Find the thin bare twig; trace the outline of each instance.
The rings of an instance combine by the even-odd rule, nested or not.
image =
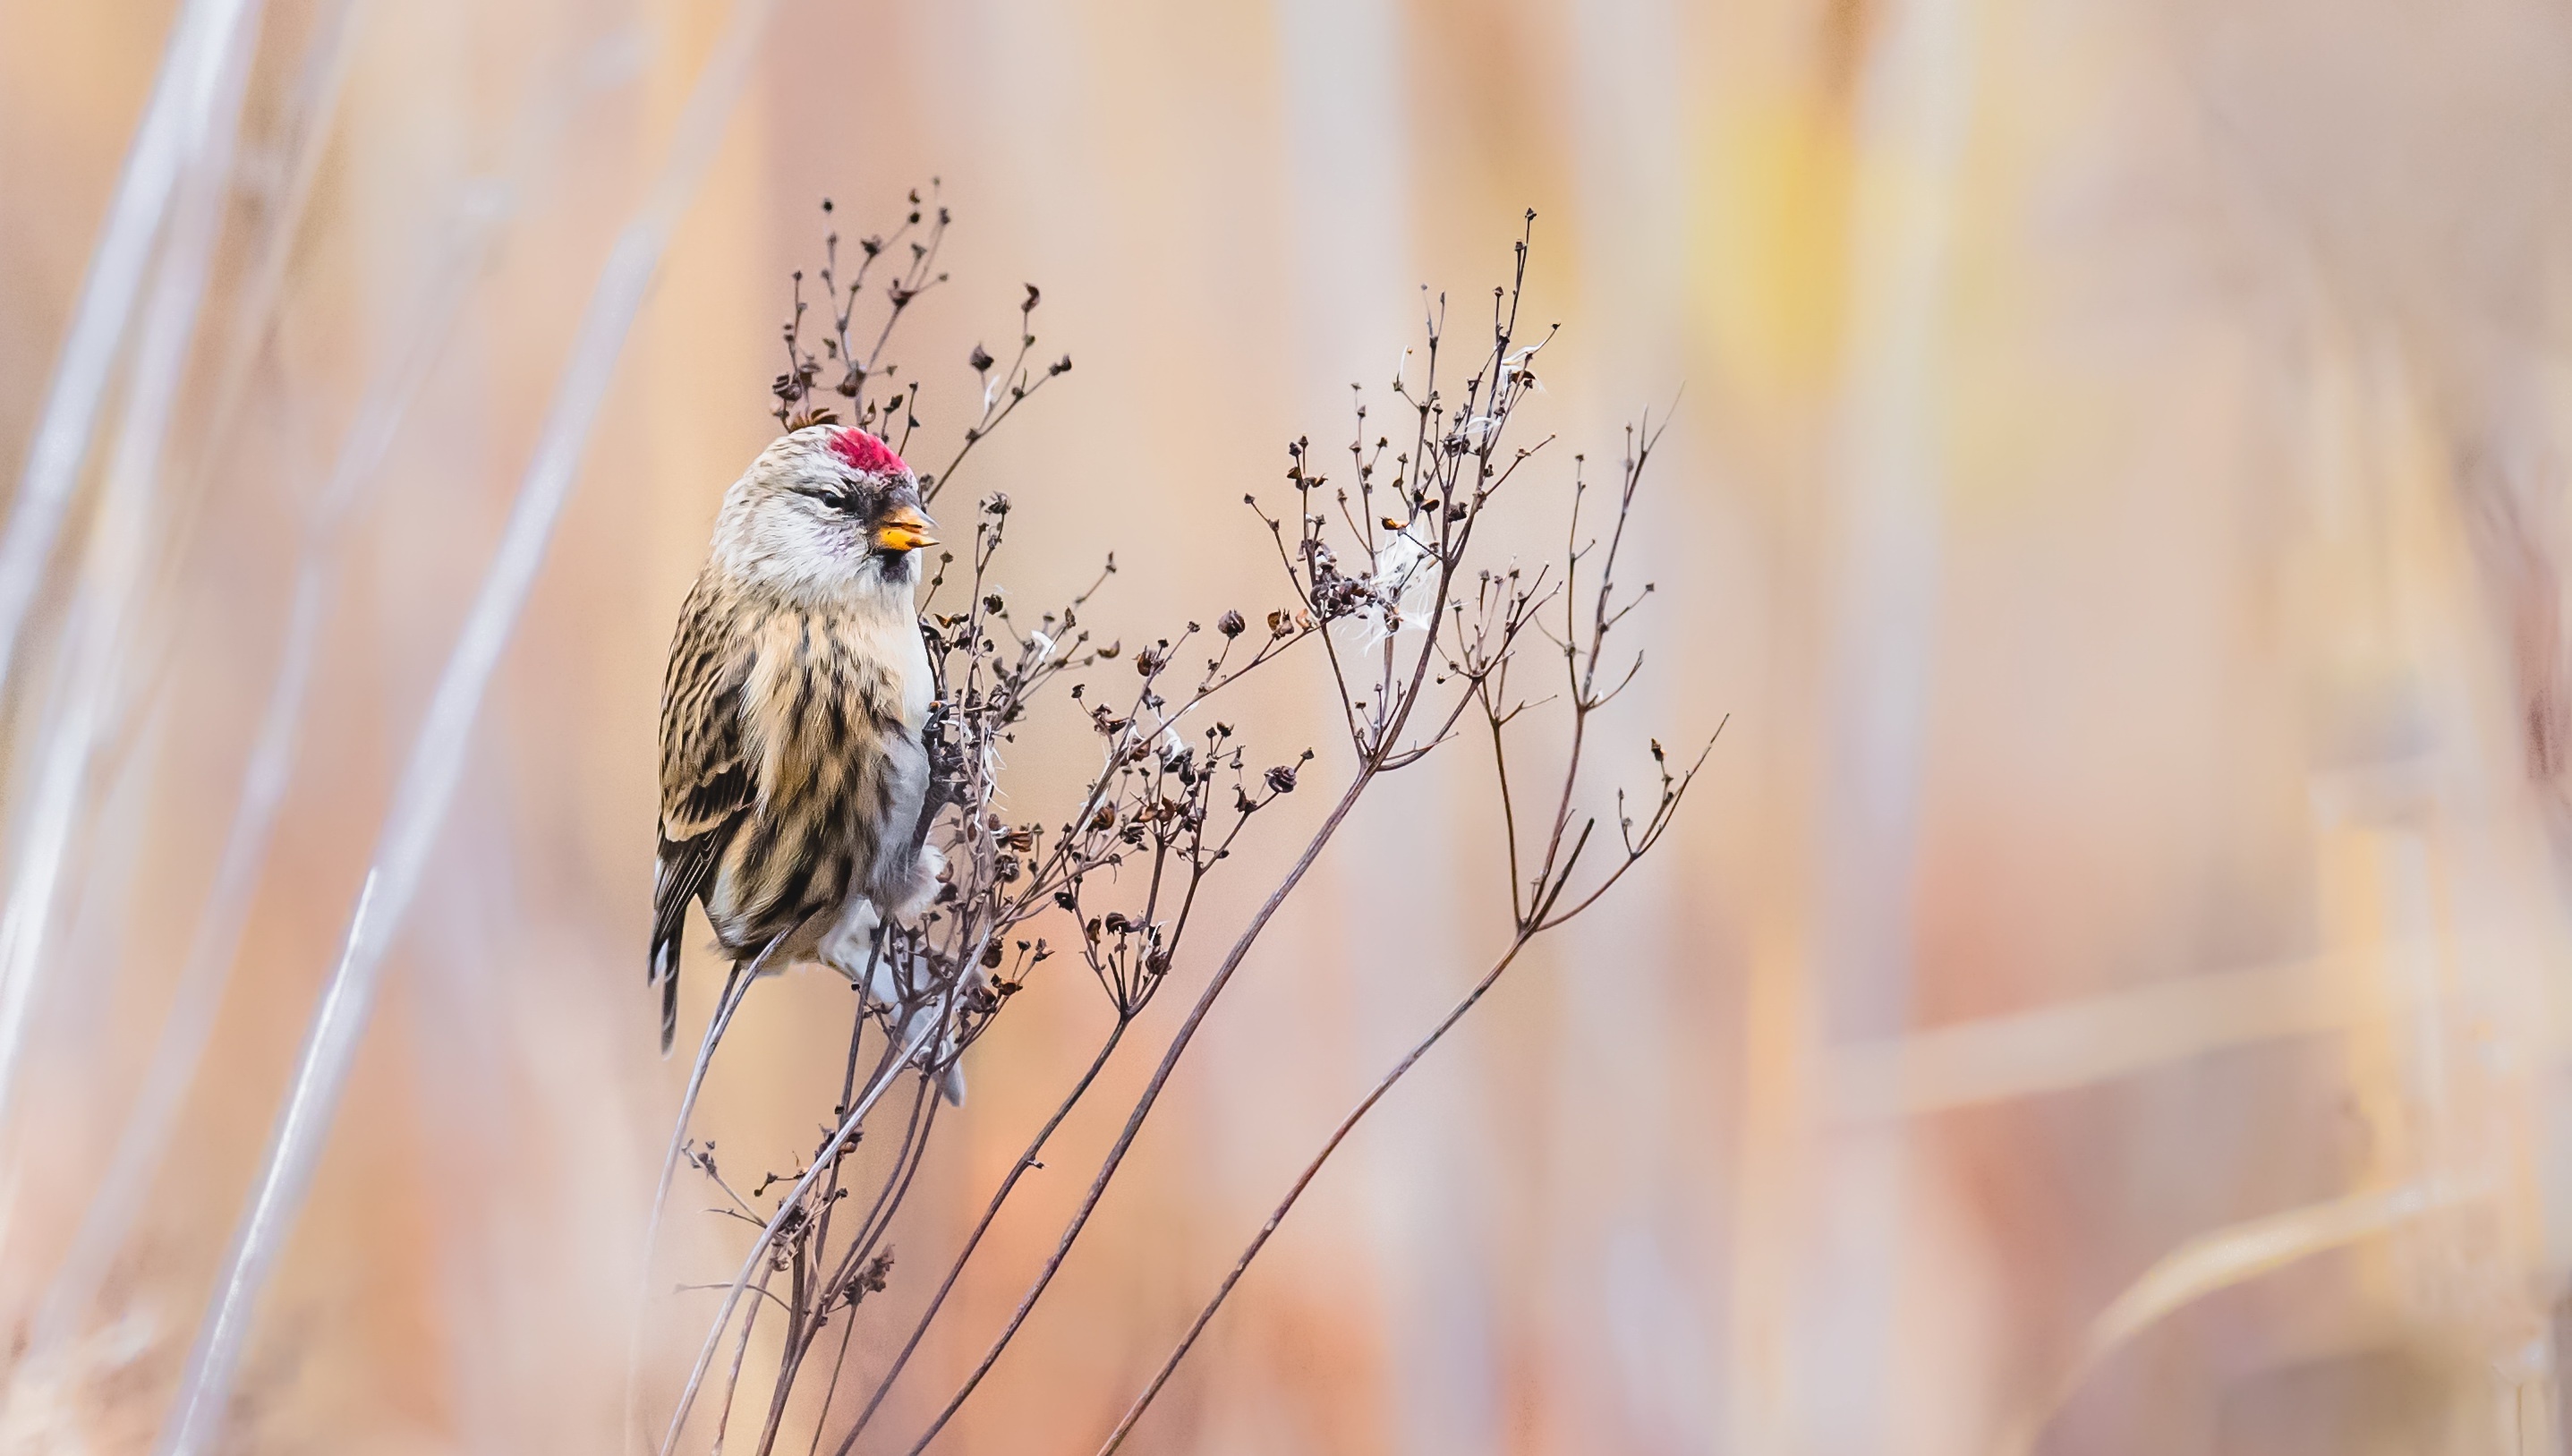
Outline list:
[[[1084,1095],[1121,1041],[1131,1019],[1119,1018],[1078,1080],[1015,1160],[952,1262],[949,1271],[916,1322],[912,1332],[882,1377],[854,1426],[835,1449],[835,1456],[848,1456],[918,1348],[996,1217],[1026,1171],[1041,1165],[1039,1156],[1052,1135]]]

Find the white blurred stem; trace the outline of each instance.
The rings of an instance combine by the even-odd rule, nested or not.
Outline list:
[[[1859,105],[1860,162],[1851,221],[1849,364],[1833,445],[1833,590],[1823,683],[1824,745],[1818,794],[1812,937],[1820,1038],[1829,1043],[1890,1036],[1909,1028],[1912,968],[1911,918],[1939,589],[1943,477],[1939,387],[1953,197],[1970,114],[1971,0],[1903,0],[1881,16]],[[1904,1126],[1897,1122],[1837,1131],[1817,1149],[1811,1225],[1798,1233],[1804,1287],[1792,1293],[1788,1375],[1781,1390],[1737,1389],[1734,1398],[1761,1406],[1782,1400],[1789,1425],[1758,1444],[1833,1456],[1900,1449],[1898,1357],[1936,1358],[1898,1343],[1910,1176]]]
[[[346,1084],[397,927],[419,884],[465,761],[482,697],[530,592],[628,334],[678,221],[714,155],[728,117],[746,83],[775,0],[739,0],[695,85],[650,196],[617,240],[590,299],[502,537],[433,696],[394,792],[357,908],[304,1047],[278,1124],[158,1447],[164,1456],[193,1456],[217,1448],[253,1315],[290,1235]]]
[[[231,455],[260,363],[279,324],[302,220],[332,133],[331,124],[352,58],[363,0],[324,0],[328,7],[317,24],[271,139],[248,146],[237,166],[239,194],[250,204],[251,226],[239,253],[250,259],[234,289],[228,329],[199,375],[211,383],[214,401],[191,434],[191,450],[170,470],[174,485],[163,547],[156,568],[158,599],[148,617],[155,634],[138,654],[137,680],[158,681],[166,675],[181,616],[163,606],[180,590],[176,574],[192,543],[208,496]]]
[[[323,158],[351,60],[364,0],[325,0],[273,143],[253,154],[262,165],[245,168],[244,189],[261,200],[260,225],[250,265],[212,373],[218,393],[188,476],[200,487],[219,469],[241,417],[256,365],[275,332],[303,215]],[[201,487],[185,502],[191,509],[204,495]]]
[[[594,50],[577,71],[582,84],[567,91],[547,91],[522,119],[509,155],[521,160],[515,184],[475,181],[457,199],[426,286],[385,366],[370,381],[306,524],[278,669],[243,774],[242,792],[182,966],[162,1032],[110,1162],[38,1312],[32,1338],[43,1349],[71,1336],[131,1232],[179,1118],[219,1014],[293,772],[308,691],[335,588],[345,528],[376,479],[402,421],[437,363],[506,223],[581,96],[621,77],[634,50],[622,31]],[[350,0],[307,64],[307,90],[320,89],[344,68]],[[234,364],[245,377],[267,330],[236,330]],[[298,155],[318,157],[324,132],[311,125]],[[271,258],[282,261],[292,229],[281,223]],[[269,286],[256,313],[266,318],[277,290]]]
[[[307,534],[281,664],[244,775],[244,791],[180,973],[171,1009],[104,1178],[39,1308],[31,1335],[34,1348],[48,1350],[70,1336],[134,1222],[211,1031],[290,773],[301,707],[328,591],[327,556],[356,478],[371,475],[375,461],[359,443],[388,430],[368,431],[366,424],[401,408],[383,409],[379,389],[366,400]],[[292,160],[287,185],[268,208],[252,282],[236,312],[215,375],[223,391],[207,430],[219,442],[238,413],[254,362],[272,331],[297,224],[328,132],[326,124],[345,73],[358,0],[336,0],[307,56],[285,138]],[[198,457],[176,509],[182,519],[160,553],[166,569],[179,555],[220,453],[211,443]],[[144,655],[159,660],[175,627],[175,613],[156,614],[164,646]],[[428,317],[442,325],[460,300],[446,298]],[[404,402],[416,380],[394,384]]]
[[[247,54],[261,14],[261,0],[186,0],[174,26],[162,65],[129,153],[43,404],[5,532],[0,534],[0,686],[4,688],[78,481],[118,353],[127,332],[175,189],[192,162],[208,153],[208,134],[218,125],[230,128],[238,108],[219,105],[226,67]]]
[[[149,1066],[108,1168],[40,1310],[35,1334],[40,1345],[70,1335],[133,1227],[214,1030],[293,772],[309,688],[335,588],[345,526],[375,479],[403,418],[440,355],[484,263],[504,212],[490,203],[489,189],[476,187],[460,207],[449,246],[389,366],[377,374],[360,404],[306,526],[279,664],[243,774],[242,790]]]
[[[258,5],[237,12],[238,25],[226,29],[176,160],[184,186],[157,269],[134,360],[129,391],[39,723],[31,781],[15,826],[8,890],[0,908],[0,1129],[8,1123],[48,953],[48,940],[93,765],[118,687],[123,651],[159,518],[159,474],[174,403],[183,377],[222,225],[244,87],[257,33]]]

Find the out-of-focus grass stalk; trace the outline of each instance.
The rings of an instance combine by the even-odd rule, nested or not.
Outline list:
[[[160,519],[160,472],[175,400],[187,364],[223,223],[243,97],[261,12],[255,2],[239,12],[240,24],[223,31],[202,105],[191,109],[179,156],[180,198],[155,272],[99,512],[90,533],[36,739],[32,785],[12,834],[14,856],[0,926],[0,1128],[6,1127],[46,956],[47,938],[94,761],[117,692],[124,649]]]
[[[266,824],[247,866],[243,864],[239,816],[182,968],[173,1008],[106,1173],[64,1259],[57,1266],[30,1330],[31,1349],[42,1352],[69,1338],[137,1214],[220,1004],[223,980],[247,914]],[[250,282],[237,302],[214,374],[222,393],[173,507],[177,519],[161,546],[163,596],[219,464],[253,374],[252,365],[272,335],[297,228],[322,153],[351,50],[358,0],[336,0],[322,20],[305,59],[277,144],[287,157],[286,182],[265,209]],[[246,770],[245,801],[283,797],[284,755],[269,750],[286,680],[294,677],[297,698],[302,690],[291,626],[286,668]],[[145,675],[157,678],[178,618],[165,610],[144,613],[162,639],[141,656]],[[303,624],[306,605],[303,573],[299,573],[296,623]]]
[[[353,56],[360,16],[371,0],[327,0],[286,103],[275,141],[258,155],[265,165],[258,172],[278,181],[261,191],[265,205],[251,263],[236,301],[222,349],[212,364],[212,377],[218,391],[191,474],[202,487],[220,467],[256,373],[253,367],[274,335],[304,212],[321,166]],[[193,511],[204,496],[202,489],[191,493],[184,507]]]
[[[685,105],[652,193],[621,233],[594,289],[497,550],[430,703],[384,821],[366,884],[301,1056],[277,1129],[191,1356],[159,1448],[165,1456],[192,1456],[216,1447],[253,1315],[309,1187],[365,1026],[396,927],[416,890],[465,761],[482,695],[532,587],[623,346],[678,221],[716,153],[727,120],[746,83],[776,0],[738,0]]]
[[[2276,964],[2201,975],[1835,1049],[1830,1056],[1822,1116],[1841,1124],[1905,1118],[2095,1085],[2230,1048],[2333,1032],[2411,1011],[2427,993],[2414,989],[2399,1001],[2373,1006],[2359,1005],[2346,993],[2353,953],[2334,953]]]
[[[2026,1456],[2051,1420],[2101,1361],[2170,1314],[2216,1291],[2253,1279],[2302,1259],[2400,1228],[2429,1214],[2489,1195],[2490,1189],[2440,1178],[2353,1194],[2224,1226],[2190,1239],[2151,1266],[2092,1321],[2068,1366],[2043,1399],[2009,1427],[1998,1444],[1999,1456]]]
[[[195,455],[186,466],[172,468],[163,509],[168,524],[154,544],[156,592],[136,607],[138,636],[128,648],[127,680],[140,686],[118,705],[124,720],[167,694],[167,670],[184,614],[172,608],[180,589],[179,572],[207,498],[226,458],[261,356],[272,338],[305,205],[310,197],[352,51],[359,0],[329,0],[330,7],[319,22],[271,140],[246,144],[235,164],[235,197],[261,199],[250,240],[239,249],[254,259],[232,301],[224,345],[200,374],[215,381],[218,401],[188,435]],[[150,768],[141,756],[112,750],[103,755],[109,774]],[[100,730],[111,743],[134,733],[123,720]],[[101,790],[102,799],[117,791],[112,785]]]
[[[167,608],[180,589],[177,575],[209,495],[231,453],[235,431],[259,373],[256,367],[276,332],[305,209],[332,133],[331,123],[354,52],[358,16],[366,0],[331,0],[320,19],[270,141],[250,148],[237,166],[239,194],[262,200],[253,233],[243,250],[251,259],[237,288],[222,345],[202,372],[217,392],[194,437],[194,457],[176,475],[172,514],[158,570],[159,600],[146,618],[158,633],[139,656],[138,677],[157,682],[166,671],[181,614]]]
[[[1822,676],[1823,745],[1817,794],[1811,942],[1821,1036],[1832,1040],[1893,1035],[1909,1022],[1912,889],[1939,587],[1943,477],[1939,420],[1942,334],[1957,180],[1970,120],[1973,0],[1903,0],[1875,18],[1857,120],[1861,152],[1851,205],[1846,374],[1833,430],[1831,595]],[[1784,1400],[1783,1445],[1838,1456],[1898,1447],[1892,1416],[1896,1350],[1891,1332],[1902,1271],[1907,1172],[1906,1128],[1891,1122],[1845,1133],[1816,1162],[1817,1225],[1799,1237],[1801,1287],[1789,1289],[1790,1360],[1783,1392],[1740,1391],[1746,1401]]]
[[[558,90],[524,114],[507,155],[517,159],[518,175],[505,182],[475,180],[456,201],[422,293],[385,368],[370,381],[305,527],[279,665],[243,775],[243,787],[154,1053],[108,1168],[39,1309],[34,1338],[40,1346],[71,1335],[133,1226],[214,1029],[292,772],[309,685],[336,580],[344,529],[372,483],[412,402],[437,363],[499,236],[582,95],[622,77],[635,50],[622,31],[584,60],[573,88]],[[243,330],[233,342],[250,345],[233,362],[246,365],[266,333]],[[320,43],[344,54],[345,32]],[[318,156],[322,132],[315,129],[307,153]]]
[[[433,362],[474,275],[458,268],[432,288],[417,336],[362,403],[306,531],[279,665],[244,773],[242,793],[181,972],[165,1026],[108,1171],[72,1249],[48,1294],[38,1329],[67,1334],[130,1226],[216,1019],[278,814],[291,780],[304,703],[336,575],[336,547],[351,508],[371,481],[402,415]]]
[[[148,545],[150,581],[132,608],[133,634],[120,649],[126,692],[112,694],[94,731],[102,743],[119,744],[136,737],[135,714],[166,699],[169,666],[186,613],[174,608],[181,588],[179,569],[232,441],[259,358],[272,336],[305,204],[309,199],[352,51],[358,0],[332,0],[318,23],[272,139],[244,144],[234,166],[236,197],[259,199],[249,239],[237,250],[253,259],[233,300],[223,346],[200,374],[214,381],[218,401],[183,438],[191,444],[188,463],[169,462],[156,514],[164,524]],[[124,775],[154,771],[151,756],[111,747],[97,752],[99,774],[107,780],[94,796],[103,804],[115,796]],[[60,873],[78,883],[85,864],[107,871],[98,849],[86,849],[81,863],[66,865]],[[57,1267],[57,1288],[71,1264]],[[47,1320],[40,1310],[38,1338]]]
[[[160,72],[129,153],[36,425],[5,533],[0,533],[0,687],[7,686],[23,631],[80,476],[117,355],[131,321],[175,187],[190,159],[203,154],[227,59],[257,27],[262,0],[188,0],[174,25]]]

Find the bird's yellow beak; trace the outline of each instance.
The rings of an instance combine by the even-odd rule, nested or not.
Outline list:
[[[901,552],[938,544],[938,539],[929,532],[934,523],[914,508],[905,505],[889,513],[876,528],[874,540],[878,549]]]

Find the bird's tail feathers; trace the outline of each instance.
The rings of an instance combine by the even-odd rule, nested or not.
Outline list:
[[[677,989],[679,949],[675,936],[655,941],[648,968],[649,983],[656,983],[662,988],[662,1011],[660,1035],[660,1053],[667,1058],[673,1047],[677,1017]]]

